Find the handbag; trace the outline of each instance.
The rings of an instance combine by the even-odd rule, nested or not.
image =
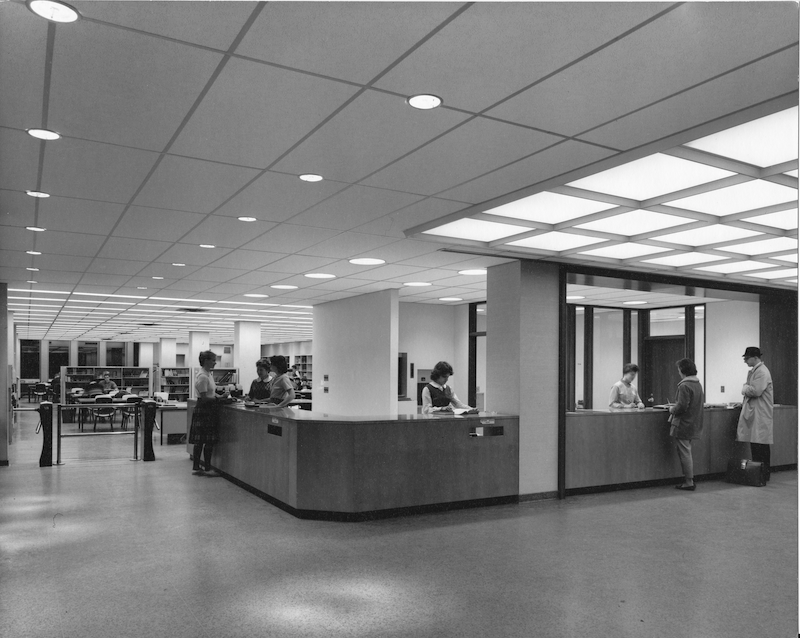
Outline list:
[[[766,478],[765,469],[763,463],[745,459],[730,459],[727,466],[726,479],[727,482],[741,485],[756,486],[766,486]]]

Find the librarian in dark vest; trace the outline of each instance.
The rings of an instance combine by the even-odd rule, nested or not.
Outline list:
[[[448,379],[453,373],[452,365],[442,360],[435,365],[430,374],[431,382],[426,385],[421,392],[422,400],[422,414],[431,414],[440,412],[451,413],[455,410],[464,410],[471,411],[475,410],[461,401],[447,384]]]

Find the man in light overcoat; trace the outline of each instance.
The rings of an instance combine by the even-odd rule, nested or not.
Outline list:
[[[758,347],[747,347],[743,357],[745,363],[752,368],[748,373],[746,382],[742,388],[743,401],[737,429],[737,441],[750,443],[753,460],[763,462],[765,469],[766,480],[769,480],[770,446],[773,442],[773,386],[771,374],[762,361],[762,353]]]

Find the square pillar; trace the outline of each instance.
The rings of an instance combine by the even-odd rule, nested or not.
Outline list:
[[[247,321],[234,321],[234,328],[233,368],[239,368],[239,383],[245,391],[249,388],[248,379],[256,378],[256,363],[261,357],[261,322]]]
[[[159,342],[159,351],[158,362],[161,368],[170,367],[174,367],[177,365],[176,352],[176,338],[161,338]]]

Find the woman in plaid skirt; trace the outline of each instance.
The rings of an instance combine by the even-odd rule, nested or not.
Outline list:
[[[211,351],[202,351],[199,356],[199,362],[202,368],[195,381],[195,386],[197,401],[193,414],[189,437],[189,443],[194,445],[193,452],[193,473],[200,475],[212,471],[211,460],[214,445],[219,442],[219,398],[225,399],[229,396],[227,392],[221,396],[216,395],[216,386],[212,372],[217,362],[217,355]],[[203,456],[205,472],[200,466],[200,460],[201,452]]]

